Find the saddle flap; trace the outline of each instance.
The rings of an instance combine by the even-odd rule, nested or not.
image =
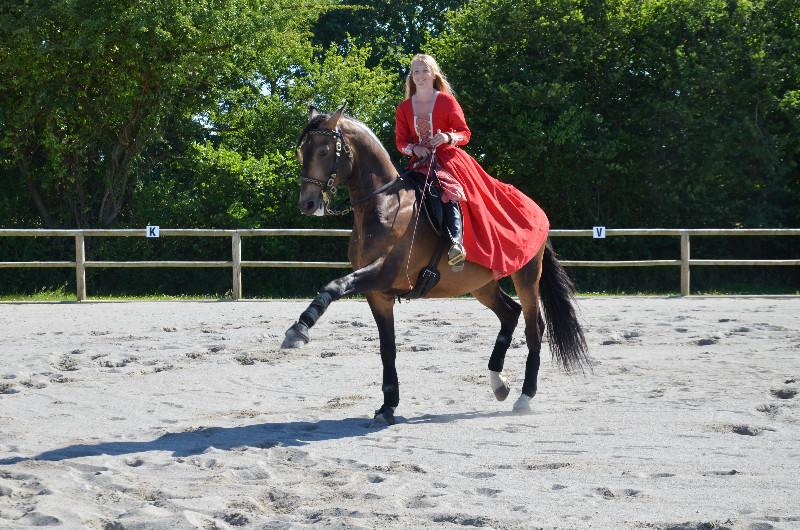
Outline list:
[[[421,270],[418,278],[412,290],[402,296],[409,300],[423,297],[432,289],[437,285],[441,278],[441,274],[438,269],[435,268],[435,264],[429,264]]]

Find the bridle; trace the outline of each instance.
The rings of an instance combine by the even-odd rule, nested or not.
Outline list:
[[[342,160],[343,151],[351,162],[354,158],[353,151],[347,143],[339,126],[335,130],[327,129],[312,129],[305,132],[298,141],[298,152],[302,146],[307,135],[316,135],[329,137],[335,139],[335,158],[326,180],[309,177],[302,177],[301,182],[319,186],[322,190],[322,200],[325,214],[337,216],[345,215],[353,211],[354,207],[394,186],[403,177],[397,176],[392,180],[354,202],[348,207],[341,209],[336,208],[331,204],[337,191],[338,166]],[[342,179],[344,183],[349,179],[349,175]]]
[[[337,126],[335,130],[327,129],[313,129],[306,132],[300,139],[298,143],[298,151],[302,146],[306,135],[315,135],[331,137],[335,139],[335,158],[328,176],[327,180],[323,180],[310,177],[303,177],[302,182],[316,185],[322,189],[322,199],[325,211],[328,215],[344,215],[354,210],[352,205],[341,210],[334,208],[331,204],[334,197],[337,191],[336,180],[338,176],[337,169],[342,157],[343,150],[351,162],[353,161],[353,152],[346,142],[340,128]]]

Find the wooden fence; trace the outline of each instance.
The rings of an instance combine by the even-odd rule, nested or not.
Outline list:
[[[348,229],[242,229],[238,230],[206,229],[161,229],[159,237],[231,237],[232,258],[227,261],[86,261],[84,241],[88,237],[146,237],[145,229],[97,229],[75,230],[19,229],[0,229],[0,237],[73,237],[75,241],[75,261],[60,261],[0,262],[0,268],[74,268],[76,272],[76,288],[78,301],[87,299],[86,268],[153,268],[174,267],[197,268],[232,268],[232,299],[239,300],[242,295],[242,268],[268,267],[277,268],[350,268],[349,262],[259,261],[242,261],[242,238],[251,237],[317,236],[348,237],[352,232]],[[628,236],[663,236],[680,238],[680,258],[671,260],[606,261],[562,260],[562,265],[570,267],[634,267],[673,266],[680,267],[680,289],[683,296],[690,295],[690,266],[800,266],[800,259],[770,260],[718,260],[690,258],[690,238],[702,236],[800,236],[800,229],[609,229],[605,231],[605,237]],[[550,230],[550,237],[594,237],[594,230]]]

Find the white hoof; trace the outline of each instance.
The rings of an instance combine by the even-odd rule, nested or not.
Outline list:
[[[512,410],[516,413],[529,413],[532,411],[531,407],[530,402],[532,398],[522,393],[515,403]]]
[[[504,401],[508,396],[510,392],[510,386],[506,379],[498,372],[489,370],[491,388],[495,396],[498,401]]]
[[[373,418],[370,423],[370,427],[380,427],[392,425],[396,424],[396,420],[394,416],[394,407],[389,407],[385,405],[380,408],[381,409],[376,410]]]

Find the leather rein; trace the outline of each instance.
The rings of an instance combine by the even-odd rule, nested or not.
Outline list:
[[[337,191],[336,180],[338,176],[337,168],[342,160],[343,151],[352,163],[354,157],[352,149],[348,145],[340,128],[337,126],[335,130],[327,129],[313,129],[305,132],[301,137],[298,143],[298,153],[304,142],[306,135],[316,135],[329,137],[335,139],[335,158],[328,176],[327,180],[318,179],[311,177],[302,177],[302,182],[316,185],[322,189],[322,200],[325,214],[337,216],[345,215],[353,211],[355,207],[380,194],[390,189],[399,181],[403,180],[402,176],[398,176],[374,190],[365,196],[360,198],[344,209],[337,209],[331,204]],[[349,176],[343,180],[348,181]]]

